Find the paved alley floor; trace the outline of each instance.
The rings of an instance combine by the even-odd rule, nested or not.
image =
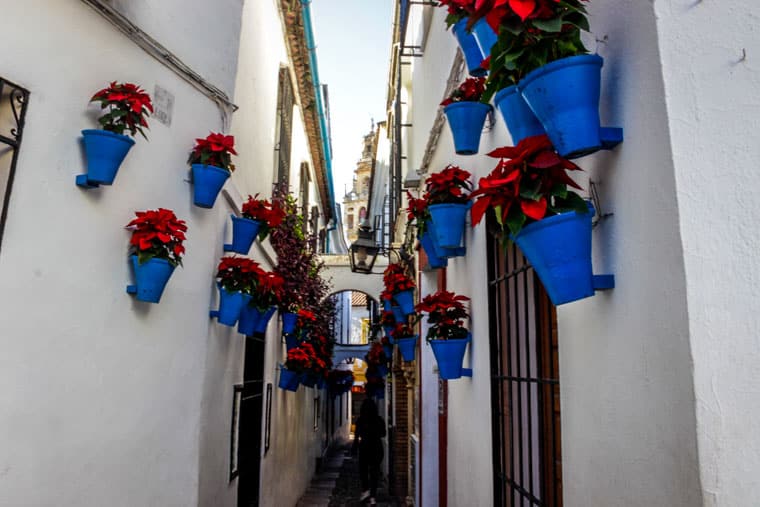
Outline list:
[[[350,443],[335,449],[331,454],[327,456],[321,470],[314,477],[309,488],[299,501],[296,507],[356,507],[368,505],[367,501],[360,502],[361,489],[358,465],[358,458],[350,455]],[[401,505],[388,495],[387,486],[387,478],[382,478],[376,499],[378,506],[396,506]]]

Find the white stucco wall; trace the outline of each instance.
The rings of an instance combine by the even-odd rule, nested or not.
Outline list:
[[[558,309],[561,383],[563,486],[565,506],[699,505],[702,499],[699,473],[684,269],[667,116],[654,10],[651,4],[618,1],[591,5],[593,36],[608,40],[598,48],[604,58],[602,116],[605,124],[626,128],[626,141],[615,152],[598,154],[578,161],[585,171],[580,180],[585,184],[591,178],[598,182],[604,211],[615,213],[594,231],[594,263],[597,273],[615,273],[617,289]],[[448,289],[471,297],[473,342],[464,364],[474,369],[474,378],[449,382],[448,417],[448,500],[450,505],[492,505],[491,407],[485,229],[481,226],[466,233],[467,257],[449,260]],[[456,48],[452,34],[444,31],[443,12],[436,12],[423,58],[413,58],[409,140],[404,152],[412,169],[419,166]],[[437,171],[452,162],[474,173],[475,181],[493,168],[494,162],[482,154],[511,142],[499,115],[495,127],[481,137],[480,156],[455,157],[449,128],[445,126],[429,171]],[[671,63],[686,74],[694,67]],[[437,403],[432,397],[424,403]]]
[[[760,440],[752,429],[760,407],[757,397],[760,324],[756,310],[760,305],[757,256],[760,246],[756,232],[759,212],[752,199],[760,185],[757,169],[760,157],[757,140],[760,74],[757,58],[760,53],[760,42],[756,30],[760,6],[752,0],[713,4],[657,0],[655,4],[673,156],[687,284],[689,330],[693,357],[702,487],[705,505],[718,506],[755,505],[760,495]]]

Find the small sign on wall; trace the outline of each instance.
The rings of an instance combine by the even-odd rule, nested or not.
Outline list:
[[[153,100],[154,112],[152,116],[160,122],[167,126],[171,125],[174,102],[175,98],[172,93],[158,85],[156,85],[154,91]]]

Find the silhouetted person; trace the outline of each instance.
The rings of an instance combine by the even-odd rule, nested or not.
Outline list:
[[[384,455],[382,439],[386,434],[385,422],[378,414],[377,404],[370,398],[366,398],[361,405],[359,418],[356,423],[354,450],[358,444],[360,476],[363,492],[359,500],[363,501],[368,498],[371,505],[375,504],[375,500],[380,472],[380,467]]]

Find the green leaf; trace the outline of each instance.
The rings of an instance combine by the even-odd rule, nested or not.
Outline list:
[[[537,28],[546,32],[553,33],[557,33],[561,31],[563,22],[561,17],[554,18],[542,20],[543,19],[537,19],[533,20],[533,25]]]
[[[514,211],[520,207],[518,206],[514,206],[507,217],[506,222],[511,234],[514,236],[517,236],[522,228],[526,220],[526,216],[520,211]]]

